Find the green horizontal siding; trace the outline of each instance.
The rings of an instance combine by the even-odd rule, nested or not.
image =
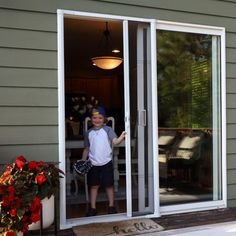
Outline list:
[[[57,144],[58,142],[58,127],[56,126],[0,126],[0,141],[1,145],[13,145],[32,144]]]
[[[235,14],[236,8],[235,4],[228,2],[228,4],[223,3],[220,1],[208,1],[200,0],[196,1],[192,0],[180,0],[176,1],[168,0],[160,0],[156,1],[150,0],[132,0],[128,1],[124,0],[102,0],[100,1],[106,2],[121,3],[129,5],[133,5],[138,6],[141,8],[145,6],[156,9],[170,9],[174,11],[184,12],[191,12],[204,14],[211,15],[228,16],[235,17]]]
[[[0,66],[15,67],[36,68],[44,68],[57,69],[57,53],[56,51],[30,50],[19,49],[5,48],[0,48],[0,56],[1,54],[0,61]]]
[[[6,9],[0,9],[0,77],[0,131],[1,135],[0,142],[0,148],[1,162],[6,162],[14,158],[18,155],[24,155],[31,160],[58,161],[58,103],[57,99],[58,95],[57,88],[57,21],[56,14],[41,12],[22,11]],[[18,5],[15,1],[11,6]]]
[[[236,73],[235,69],[236,67],[236,63],[226,63],[226,77],[229,78],[227,77],[232,78],[236,78]]]
[[[53,69],[44,69],[26,68],[2,67],[4,68],[0,68],[1,73],[0,80],[0,86],[6,87],[4,86],[25,87],[29,87],[50,88],[57,88],[58,81],[57,80],[57,70]]]
[[[236,174],[236,169],[228,169],[227,176],[227,183],[230,184],[236,184],[236,179],[234,177]]]
[[[37,31],[43,31],[56,32],[57,20],[57,19],[54,14],[48,14],[44,12],[36,12],[22,11],[6,9],[1,9],[1,8],[2,3],[0,6],[0,27],[5,28],[21,29],[23,30],[25,29]],[[12,0],[10,6],[14,7],[17,2],[22,3],[22,1],[12,2]],[[4,2],[0,1],[0,3]]]
[[[228,199],[228,206],[232,207],[236,207],[236,200],[234,200]]]
[[[227,118],[226,116],[227,120],[227,124],[236,124],[236,119],[235,121],[236,113],[236,109],[231,109],[227,108]],[[236,151],[235,152],[236,154]]]
[[[11,87],[13,88],[5,87],[0,87],[0,106],[33,106],[37,107],[46,106],[56,106],[58,105],[57,98],[57,89],[49,88],[44,88],[40,89],[36,88],[19,88]]]
[[[236,139],[236,124],[229,124],[227,127],[227,132],[228,136],[227,137],[231,139]]]
[[[57,49],[57,44],[55,44],[55,43],[57,39],[57,34],[53,32],[46,32],[38,31],[26,30],[18,29],[0,28],[0,43],[1,47],[10,47],[27,49],[31,49],[52,50],[56,51]]]
[[[226,53],[226,60],[228,63],[232,63],[236,64],[236,55],[235,57],[236,53],[236,48],[227,48]]]
[[[219,0],[217,1],[228,2],[232,2],[230,3],[235,2],[236,4],[236,0]]]
[[[59,160],[57,159],[58,153],[58,145],[52,144],[38,144],[36,145],[21,145],[1,146],[0,149],[0,154],[1,158],[0,163],[8,163],[14,160],[16,156],[23,155],[29,160],[44,161],[48,161],[48,160],[57,162]]]
[[[1,107],[0,110],[0,122],[1,126],[10,126],[21,125],[25,126],[40,125],[54,125],[58,123],[58,108],[56,107],[39,107],[36,106],[32,107]]]
[[[236,33],[227,33],[226,35],[226,39],[227,45],[228,47],[232,47],[236,48]]]
[[[236,79],[232,78],[228,78],[227,81],[227,87],[226,90],[227,88],[227,93],[236,93]]]
[[[229,200],[233,200],[236,199],[236,192],[234,188],[234,184],[230,185],[228,185],[227,190],[227,197]]]
[[[227,154],[233,154],[231,155],[235,154],[235,150],[236,140],[235,138],[231,139],[230,140],[227,136]]]
[[[234,3],[228,2],[217,1],[211,0],[212,1],[197,0],[199,1],[191,0],[180,0],[176,1],[170,0],[155,0],[157,1],[149,0],[99,0],[95,1],[89,0],[68,0],[70,1],[58,0],[51,1],[45,0],[39,0],[35,1],[27,0],[21,0],[18,4],[14,4],[10,1],[5,0],[0,2],[0,7],[27,10],[48,12],[55,12],[56,7],[63,9],[68,9],[88,11],[98,11],[96,12],[104,11],[104,9],[116,11],[118,15],[118,10],[122,13],[124,9],[135,8],[148,9],[155,9],[153,10],[162,9],[164,10],[169,9],[173,11],[178,11],[183,13],[188,12],[194,12],[199,14],[216,15],[222,16],[235,17],[236,7]]]
[[[236,99],[236,94],[232,93],[230,94],[228,94],[227,97],[227,108],[236,108],[236,101],[235,103]]]
[[[236,154],[229,154],[227,157],[227,163],[228,169],[236,169]],[[229,181],[232,181],[230,177]]]
[[[227,196],[229,200],[233,200],[236,199],[236,189],[234,184],[228,184],[227,191]]]

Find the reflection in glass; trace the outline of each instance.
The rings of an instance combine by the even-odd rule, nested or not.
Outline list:
[[[219,39],[215,36],[204,34],[197,34],[169,31],[161,31],[157,30],[157,60],[158,82],[159,149],[159,168],[161,201],[161,205],[173,204],[200,201],[218,200],[221,199],[221,190],[220,141],[221,135],[219,114],[221,114],[219,109],[220,99],[220,91],[219,66],[216,62],[219,55]]]

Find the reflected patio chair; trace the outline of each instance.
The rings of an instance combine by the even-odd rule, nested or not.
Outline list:
[[[167,180],[168,174],[168,156],[171,149],[171,147],[174,143],[176,139],[176,131],[171,131],[167,130],[169,131],[159,131],[158,143],[159,151],[158,162],[159,160],[159,174],[160,178]]]
[[[190,181],[192,180],[191,175],[191,169],[194,164],[201,158],[201,148],[204,136],[204,133],[200,131],[191,131],[188,135],[183,135],[181,139],[176,144],[171,152],[168,157],[168,167],[170,171],[172,170],[176,170],[180,169],[184,171],[184,173],[186,180]]]

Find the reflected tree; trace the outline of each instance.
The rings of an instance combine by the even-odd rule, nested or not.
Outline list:
[[[164,31],[157,31],[157,57],[158,79],[158,99],[159,125],[163,127],[208,127],[211,123],[210,111],[211,103],[211,36],[178,32]]]

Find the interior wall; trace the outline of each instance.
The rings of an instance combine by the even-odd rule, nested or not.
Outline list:
[[[95,99],[98,99],[99,103],[103,105],[106,109],[110,110],[115,109],[115,110],[120,109],[122,108],[123,96],[122,79],[116,75],[113,76],[101,77],[97,76],[93,77],[66,78],[65,82],[66,94],[83,95],[87,98],[95,97]]]

